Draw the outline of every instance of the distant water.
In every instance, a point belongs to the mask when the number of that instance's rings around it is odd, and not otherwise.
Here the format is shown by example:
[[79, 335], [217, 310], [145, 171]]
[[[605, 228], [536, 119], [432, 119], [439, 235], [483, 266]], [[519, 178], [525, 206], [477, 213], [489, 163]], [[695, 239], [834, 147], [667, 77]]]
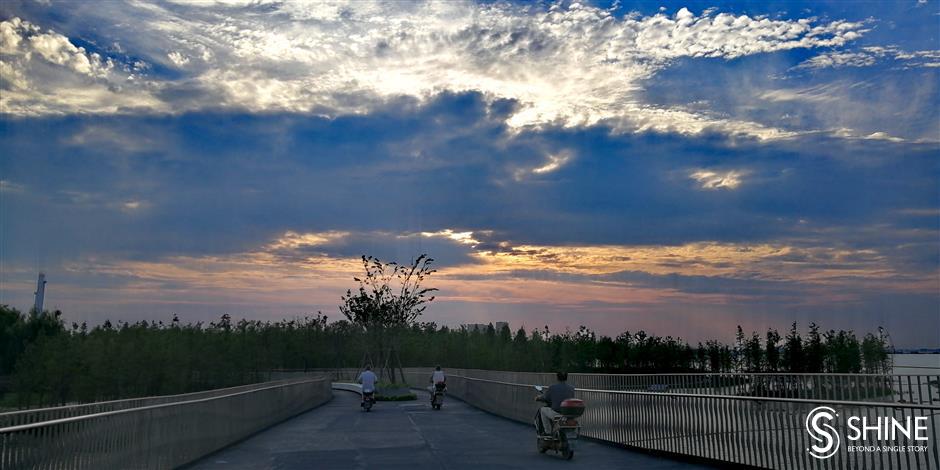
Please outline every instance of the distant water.
[[893, 354], [892, 356], [894, 365], [893, 370], [894, 374], [902, 374], [940, 375], [940, 354]]

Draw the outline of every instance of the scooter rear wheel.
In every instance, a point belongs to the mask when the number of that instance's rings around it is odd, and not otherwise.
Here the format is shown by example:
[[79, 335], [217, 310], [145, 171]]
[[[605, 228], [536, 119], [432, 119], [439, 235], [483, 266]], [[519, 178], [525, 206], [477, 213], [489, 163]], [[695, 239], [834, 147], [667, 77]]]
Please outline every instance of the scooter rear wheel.
[[563, 452], [563, 456], [566, 460], [570, 460], [573, 458], [574, 454], [574, 450], [573, 450], [569, 448]]

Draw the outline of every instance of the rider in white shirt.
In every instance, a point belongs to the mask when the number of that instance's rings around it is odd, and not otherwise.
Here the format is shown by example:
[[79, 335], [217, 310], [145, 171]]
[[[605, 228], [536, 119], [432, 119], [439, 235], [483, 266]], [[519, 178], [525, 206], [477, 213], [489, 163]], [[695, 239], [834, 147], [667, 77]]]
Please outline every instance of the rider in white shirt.
[[435, 371], [433, 371], [430, 381], [432, 385], [428, 386], [429, 393], [433, 394], [438, 384], [446, 384], [446, 379], [445, 375], [440, 366], [436, 366]]
[[375, 385], [377, 381], [377, 375], [371, 371], [371, 365], [367, 365], [365, 370], [360, 373], [357, 379], [358, 383], [362, 384], [363, 401], [364, 399], [364, 394], [368, 392], [375, 392]]
[[445, 383], [446, 379], [445, 375], [440, 366], [437, 366], [435, 370], [432, 374], [431, 381], [434, 384], [441, 383]]

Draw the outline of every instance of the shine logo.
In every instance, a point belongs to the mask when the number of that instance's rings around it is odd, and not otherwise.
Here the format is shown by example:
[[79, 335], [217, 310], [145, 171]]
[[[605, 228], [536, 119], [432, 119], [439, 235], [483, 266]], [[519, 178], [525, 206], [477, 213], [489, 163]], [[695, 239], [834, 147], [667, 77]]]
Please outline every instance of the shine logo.
[[833, 455], [838, 451], [840, 444], [840, 438], [838, 433], [830, 423], [834, 421], [837, 415], [834, 409], [826, 406], [822, 406], [812, 409], [807, 416], [805, 424], [806, 429], [810, 436], [817, 443], [806, 449], [812, 457], [819, 459], [827, 459]]
[[[846, 432], [846, 453], [865, 452], [920, 453], [927, 451], [931, 433], [929, 416], [908, 415], [902, 418], [847, 415], [844, 421]], [[815, 459], [828, 459], [838, 452], [842, 443], [840, 434], [833, 425], [839, 415], [832, 407], [820, 406], [808, 412], [805, 423], [805, 429], [815, 443], [805, 450]]]

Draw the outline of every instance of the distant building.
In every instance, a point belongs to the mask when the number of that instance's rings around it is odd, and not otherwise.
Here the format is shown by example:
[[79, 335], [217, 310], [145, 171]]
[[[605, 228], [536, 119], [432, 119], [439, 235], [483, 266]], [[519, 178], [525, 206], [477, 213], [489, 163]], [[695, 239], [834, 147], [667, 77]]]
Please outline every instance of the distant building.
[[34, 309], [36, 313], [41, 313], [43, 310], [45, 284], [46, 286], [45, 274], [40, 272], [38, 276], [37, 288], [34, 294], [35, 296]]
[[[480, 331], [485, 331], [490, 324], [462, 324], [461, 327], [471, 332]], [[500, 322], [494, 322], [493, 324], [494, 330], [498, 332], [504, 327], [508, 327], [509, 326], [508, 322], [498, 321]]]

